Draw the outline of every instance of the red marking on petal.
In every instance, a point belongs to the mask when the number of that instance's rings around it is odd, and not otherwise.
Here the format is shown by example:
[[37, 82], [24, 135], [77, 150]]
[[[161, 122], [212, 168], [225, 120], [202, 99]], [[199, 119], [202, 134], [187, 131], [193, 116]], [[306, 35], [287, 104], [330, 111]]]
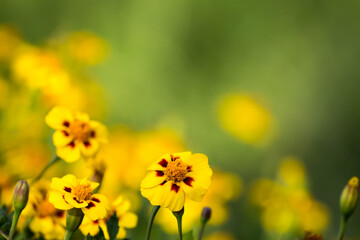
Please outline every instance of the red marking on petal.
[[89, 202], [87, 206], [85, 207], [88, 209], [89, 209], [96, 206], [95, 205], [93, 202]]
[[187, 172], [192, 172], [192, 166], [187, 166]]
[[164, 181], [160, 184], [161, 186], [165, 184], [167, 181], [166, 180]]
[[158, 164], [165, 168], [167, 167], [168, 163], [165, 159], [162, 159]]
[[69, 133], [64, 130], [62, 132], [66, 138], [67, 137], [69, 136]]
[[164, 172], [162, 171], [156, 170], [156, 176], [160, 177], [164, 176]]
[[100, 203], [100, 200], [97, 198], [93, 198], [90, 200], [96, 201], [94, 202]]
[[91, 131], [90, 133], [90, 137], [93, 138], [97, 137], [96, 136], [96, 132], [95, 131]]
[[72, 189], [69, 187], [64, 187], [64, 191], [71, 193]]
[[84, 202], [82, 201], [78, 201], [76, 197], [73, 197], [73, 201], [74, 200], [78, 203], [80, 204]]
[[171, 190], [176, 192], [177, 194], [180, 189], [180, 187], [178, 185], [174, 184], [173, 185], [172, 183]]
[[175, 161], [176, 160], [181, 158], [178, 156], [174, 157], [173, 155], [170, 155], [171, 159], [171, 161]]
[[57, 217], [63, 217], [65, 213], [65, 211], [57, 210], [55, 214]]
[[192, 183], [194, 180], [194, 178], [190, 177], [186, 177], [183, 181], [185, 184], [191, 187], [192, 187]]
[[70, 126], [70, 122], [68, 121], [64, 121], [63, 124], [63, 126], [68, 127]]
[[62, 195], [63, 200], [68, 204], [69, 204], [66, 200], [64, 195]]
[[70, 146], [72, 148], [74, 148], [76, 144], [75, 143], [74, 141], [71, 142], [67, 145]]
[[90, 147], [91, 145], [92, 144], [88, 141], [84, 141], [83, 143], [85, 147]]

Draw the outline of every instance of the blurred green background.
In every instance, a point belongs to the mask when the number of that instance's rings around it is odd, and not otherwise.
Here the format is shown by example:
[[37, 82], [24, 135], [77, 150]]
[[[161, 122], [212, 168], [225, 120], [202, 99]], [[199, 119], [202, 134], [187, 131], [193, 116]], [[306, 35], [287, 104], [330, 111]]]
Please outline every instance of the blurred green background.
[[[333, 221], [324, 236], [335, 236], [339, 224], [338, 209], [339, 194], [349, 178], [360, 173], [360, 136], [359, 126], [360, 118], [360, 67], [360, 1], [354, 1], [224, 1], [185, 0], [177, 1], [147, 1], [141, 0], [89, 1], [29, 1], [0, 0], [0, 23], [9, 23], [20, 29], [24, 38], [31, 43], [40, 44], [47, 38], [71, 31], [90, 31], [106, 40], [110, 47], [109, 55], [106, 61], [91, 70], [96, 79], [105, 89], [108, 124], [122, 123], [138, 130], [146, 130], [155, 125], [162, 125], [178, 129], [191, 151], [207, 153], [211, 163], [239, 175], [245, 181], [245, 189], [241, 200], [230, 205], [232, 209], [228, 223], [222, 228], [230, 231], [239, 239], [261, 239], [260, 222], [249, 208], [245, 197], [247, 184], [258, 177], [274, 177], [280, 159], [287, 155], [296, 155], [304, 161], [309, 177], [311, 191], [316, 198], [330, 207]], [[264, 146], [257, 147], [244, 143], [222, 130], [218, 123], [216, 106], [222, 95], [244, 92], [260, 96], [276, 121], [276, 132], [269, 143]], [[360, 214], [356, 213], [349, 225], [349, 236], [360, 237]], [[145, 219], [140, 219], [140, 229], [144, 227]]]

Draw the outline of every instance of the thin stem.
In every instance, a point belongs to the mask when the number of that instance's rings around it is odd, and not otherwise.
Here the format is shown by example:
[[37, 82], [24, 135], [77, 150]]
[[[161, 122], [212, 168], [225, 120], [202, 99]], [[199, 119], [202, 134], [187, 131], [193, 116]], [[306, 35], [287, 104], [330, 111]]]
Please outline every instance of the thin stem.
[[341, 218], [341, 222], [339, 231], [338, 240], [343, 240], [346, 228], [347, 222], [347, 221], [344, 216]]
[[146, 240], [149, 240], [150, 239], [150, 235], [153, 223], [154, 220], [156, 215], [160, 208], [160, 206], [153, 206], [153, 208], [151, 212], [149, 220], [147, 229]]
[[3, 238], [8, 239], [8, 237], [5, 233], [0, 230], [0, 234]]
[[64, 240], [71, 240], [72, 237], [74, 233], [75, 232], [67, 230], [66, 233]]
[[12, 240], [14, 236], [16, 229], [17, 224], [19, 219], [19, 217], [21, 213], [21, 211], [15, 209], [13, 217], [13, 220], [11, 226], [9, 235], [8, 240]]
[[43, 169], [31, 182], [31, 184], [35, 183], [37, 181], [42, 178], [42, 177], [49, 168], [60, 159], [58, 156], [55, 156]]
[[177, 219], [178, 227], [178, 231], [180, 240], [182, 240], [182, 216], [178, 218]]
[[200, 229], [199, 235], [198, 236], [198, 240], [201, 240], [204, 232], [205, 227], [205, 223], [202, 223]]

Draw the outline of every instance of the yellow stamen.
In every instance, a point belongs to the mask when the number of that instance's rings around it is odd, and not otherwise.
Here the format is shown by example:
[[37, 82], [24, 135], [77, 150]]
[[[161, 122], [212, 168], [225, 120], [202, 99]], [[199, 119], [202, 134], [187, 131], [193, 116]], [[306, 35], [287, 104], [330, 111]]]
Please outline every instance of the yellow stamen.
[[92, 190], [89, 183], [84, 185], [80, 184], [76, 186], [75, 186], [73, 195], [74, 194], [76, 196], [79, 201], [86, 200], [91, 200]]
[[71, 123], [69, 127], [71, 132], [74, 137], [80, 141], [87, 141], [89, 138], [91, 134], [91, 132], [89, 123], [78, 120], [75, 120], [75, 121]]
[[188, 171], [187, 170], [187, 166], [182, 160], [178, 159], [175, 160], [171, 161], [170, 161], [167, 166], [165, 171], [164, 172], [167, 177], [167, 180], [169, 181], [179, 182], [185, 179]]

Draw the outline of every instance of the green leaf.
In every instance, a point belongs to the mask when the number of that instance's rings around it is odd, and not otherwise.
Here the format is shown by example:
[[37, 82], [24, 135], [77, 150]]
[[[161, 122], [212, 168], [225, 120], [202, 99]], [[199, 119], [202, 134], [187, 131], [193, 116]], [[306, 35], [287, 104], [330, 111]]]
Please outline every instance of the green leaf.
[[88, 234], [85, 239], [86, 240], [94, 240], [94, 237], [92, 236], [88, 233]]
[[107, 228], [110, 240], [115, 240], [119, 230], [118, 219], [116, 215], [116, 212], [114, 212], [114, 213], [107, 222]]
[[105, 237], [103, 231], [99, 225], [99, 232], [95, 237], [96, 240], [105, 240]]

